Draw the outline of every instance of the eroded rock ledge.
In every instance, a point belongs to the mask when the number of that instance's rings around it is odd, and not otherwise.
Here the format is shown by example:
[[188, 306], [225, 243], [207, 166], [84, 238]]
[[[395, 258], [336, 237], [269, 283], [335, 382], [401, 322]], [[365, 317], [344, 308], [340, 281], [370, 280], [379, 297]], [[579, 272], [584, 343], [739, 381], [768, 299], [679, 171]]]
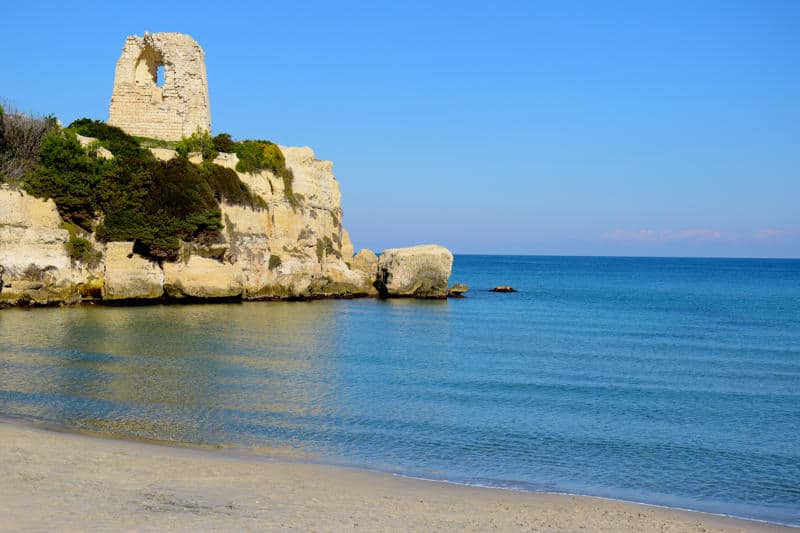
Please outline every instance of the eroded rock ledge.
[[[286, 199], [283, 181], [268, 171], [238, 174], [244, 182], [266, 201], [266, 208], [259, 209], [225, 204], [220, 205], [224, 225], [222, 242], [206, 245], [184, 242], [178, 262], [154, 262], [134, 252], [134, 242], [98, 242], [92, 234], [89, 239], [102, 256], [98, 264], [88, 265], [71, 259], [66, 250], [69, 234], [52, 199], [44, 201], [7, 186], [0, 187], [0, 307], [23, 305], [63, 305], [90, 301], [116, 303], [200, 300], [204, 301], [336, 298], [365, 297], [369, 296], [435, 298], [446, 298], [453, 254], [441, 246], [431, 245], [385, 250], [380, 257], [366, 248], [355, 254], [349, 233], [342, 227], [341, 197], [331, 162], [318, 160], [309, 147], [280, 147], [294, 175], [294, 205]], [[220, 154], [215, 163], [235, 168], [235, 154]], [[160, 149], [158, 157], [174, 157], [169, 151]]]

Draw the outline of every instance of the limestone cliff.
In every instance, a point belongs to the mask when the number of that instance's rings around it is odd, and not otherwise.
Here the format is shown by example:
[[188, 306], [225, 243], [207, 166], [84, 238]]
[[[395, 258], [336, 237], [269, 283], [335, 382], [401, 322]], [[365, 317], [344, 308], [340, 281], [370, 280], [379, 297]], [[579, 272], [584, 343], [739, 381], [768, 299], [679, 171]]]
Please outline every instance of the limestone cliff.
[[[377, 257], [370, 250], [363, 250], [354, 256], [349, 234], [342, 227], [341, 197], [331, 162], [316, 159], [312, 150], [306, 147], [280, 147], [293, 174], [293, 196], [288, 195], [283, 182], [269, 171], [238, 173], [240, 179], [265, 201], [266, 207], [252, 208], [224, 203], [220, 205], [224, 226], [221, 239], [213, 244], [183, 243], [178, 261], [156, 262], [136, 254], [132, 242], [99, 243], [89, 236], [102, 253], [101, 262], [93, 267], [71, 260], [67, 252], [69, 235], [53, 201], [34, 198], [19, 190], [4, 186], [0, 191], [0, 305], [52, 305], [90, 300], [117, 301], [158, 301], [164, 299], [294, 299], [377, 295], [375, 284], [379, 270]], [[392, 275], [382, 266], [381, 275], [416, 285], [408, 264], [430, 264], [424, 257], [419, 262], [395, 261], [401, 270]], [[431, 268], [426, 269], [426, 279], [448, 280], [452, 256], [449, 261], [438, 262], [438, 272], [430, 277]], [[215, 163], [232, 168], [236, 166], [236, 155], [223, 153], [216, 157]], [[389, 290], [384, 295], [441, 296], [437, 290], [405, 293]], [[175, 154], [163, 149], [154, 152], [158, 158], [171, 159]], [[424, 280], [416, 284], [430, 289], [430, 283]], [[432, 250], [423, 249], [426, 258]], [[412, 250], [402, 256], [414, 256]]]
[[79, 302], [82, 298], [89, 298], [95, 293], [102, 274], [98, 268], [92, 269], [80, 264], [73, 264], [68, 256], [66, 246], [69, 235], [52, 200], [44, 201], [30, 196], [21, 191], [4, 186], [0, 190], [0, 306], [25, 304], [44, 305]]

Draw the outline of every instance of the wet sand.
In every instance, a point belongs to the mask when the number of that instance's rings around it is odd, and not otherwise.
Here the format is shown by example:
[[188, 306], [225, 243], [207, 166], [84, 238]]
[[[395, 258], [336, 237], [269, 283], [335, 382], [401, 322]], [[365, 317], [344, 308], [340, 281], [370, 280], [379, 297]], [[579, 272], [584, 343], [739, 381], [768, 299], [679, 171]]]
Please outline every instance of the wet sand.
[[0, 530], [197, 530], [408, 531], [475, 531], [479, 530], [534, 531], [800, 531], [768, 524], [699, 513], [587, 497], [518, 492], [409, 479], [391, 475], [331, 466], [276, 461], [221, 451], [186, 448], [104, 438], [53, 430], [0, 418]]

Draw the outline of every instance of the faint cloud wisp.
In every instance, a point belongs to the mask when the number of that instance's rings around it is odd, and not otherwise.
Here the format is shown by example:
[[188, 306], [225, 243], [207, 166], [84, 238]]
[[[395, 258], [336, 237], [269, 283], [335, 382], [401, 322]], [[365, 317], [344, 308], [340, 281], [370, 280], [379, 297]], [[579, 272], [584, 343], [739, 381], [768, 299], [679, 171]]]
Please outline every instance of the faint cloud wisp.
[[618, 230], [604, 233], [601, 237], [603, 241], [611, 241], [625, 243], [655, 243], [653, 244], [687, 241], [702, 243], [712, 241], [735, 240], [739, 237], [733, 233], [704, 229], [664, 230], [658, 231], [650, 229], [643, 229], [636, 231]]

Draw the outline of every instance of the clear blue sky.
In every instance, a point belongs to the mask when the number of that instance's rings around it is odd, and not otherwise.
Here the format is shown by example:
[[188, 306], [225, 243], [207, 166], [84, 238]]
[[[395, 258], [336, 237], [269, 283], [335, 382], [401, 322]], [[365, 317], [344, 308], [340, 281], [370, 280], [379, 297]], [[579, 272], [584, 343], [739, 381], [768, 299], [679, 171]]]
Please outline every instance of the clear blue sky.
[[571, 2], [212, 2], [11, 2], [3, 6], [0, 36], [0, 96], [24, 110], [56, 114], [65, 124], [82, 115], [106, 120], [116, 61], [126, 35], [173, 30], [191, 34], [206, 50], [214, 132], [231, 132], [235, 138], [267, 138], [283, 144], [312, 146], [320, 158], [333, 160], [343, 195], [344, 221], [357, 247], [381, 248], [437, 241], [460, 253], [495, 253], [800, 257], [800, 0]]

